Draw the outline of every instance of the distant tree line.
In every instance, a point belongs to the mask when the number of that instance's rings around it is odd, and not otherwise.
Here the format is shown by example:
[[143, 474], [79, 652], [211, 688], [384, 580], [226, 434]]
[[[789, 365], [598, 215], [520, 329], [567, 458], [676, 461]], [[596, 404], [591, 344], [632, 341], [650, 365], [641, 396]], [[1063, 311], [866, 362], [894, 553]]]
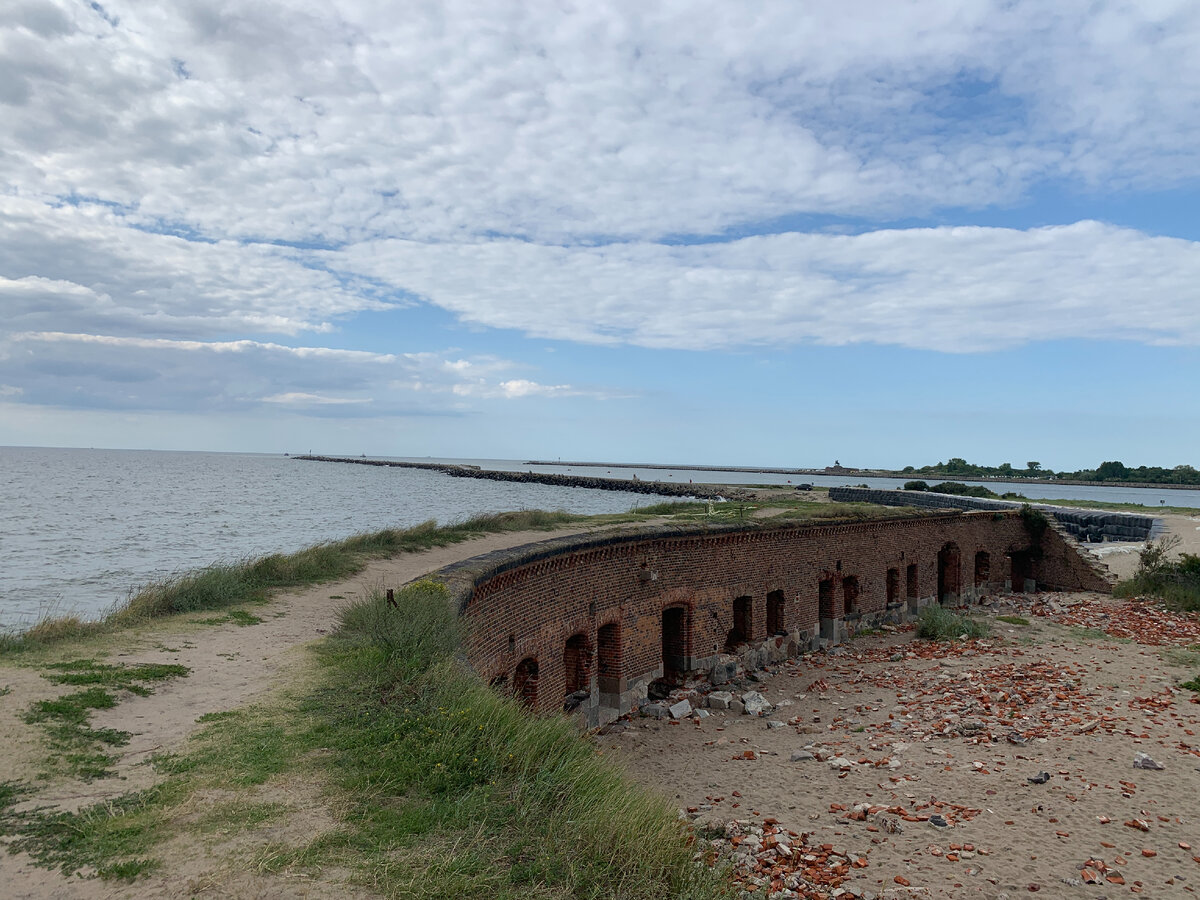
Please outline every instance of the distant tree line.
[[906, 466], [899, 474], [938, 478], [988, 478], [999, 479], [1019, 477], [1058, 480], [1128, 483], [1134, 482], [1179, 485], [1200, 485], [1200, 471], [1190, 465], [1179, 465], [1171, 468], [1139, 466], [1135, 468], [1118, 461], [1104, 461], [1094, 469], [1083, 469], [1073, 472], [1044, 469], [1039, 461], [1027, 461], [1024, 468], [1019, 468], [1010, 463], [1003, 463], [997, 466], [987, 466], [970, 463], [961, 458], [950, 458], [947, 462], [921, 467]]

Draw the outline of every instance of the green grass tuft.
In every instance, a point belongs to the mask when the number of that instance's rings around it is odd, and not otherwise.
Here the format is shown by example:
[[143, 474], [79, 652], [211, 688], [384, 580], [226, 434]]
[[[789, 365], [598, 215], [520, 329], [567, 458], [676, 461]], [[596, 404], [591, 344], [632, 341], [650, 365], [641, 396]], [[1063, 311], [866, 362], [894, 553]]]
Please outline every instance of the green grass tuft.
[[44, 677], [56, 684], [88, 687], [84, 690], [51, 699], [36, 701], [23, 716], [25, 723], [43, 726], [52, 752], [48, 760], [47, 778], [53, 771], [90, 781], [110, 774], [113, 757], [105, 748], [119, 747], [129, 742], [130, 733], [110, 728], [95, 729], [88, 723], [93, 710], [114, 708], [118, 699], [109, 689], [125, 691], [143, 696], [152, 693], [150, 683], [187, 675], [190, 670], [177, 664], [108, 665], [91, 660], [76, 660], [46, 666]]
[[433, 520], [403, 530], [391, 529], [351, 536], [345, 540], [311, 547], [292, 554], [277, 554], [231, 564], [213, 566], [144, 587], [110, 616], [109, 622], [119, 625], [181, 612], [222, 609], [245, 602], [262, 602], [271, 591], [341, 579], [359, 572], [369, 560], [460, 542], [481, 534], [526, 529], [544, 529], [582, 518], [564, 513], [531, 510], [478, 516], [459, 523], [439, 527]]
[[996, 617], [998, 622], [1019, 626], [1028, 626], [1031, 624], [1030, 620], [1024, 617], [1012, 615], [1001, 615]]
[[924, 608], [920, 613], [917, 628], [917, 636], [929, 640], [954, 640], [964, 636], [968, 638], [981, 638], [987, 636], [990, 629], [987, 622], [956, 613], [937, 605]]
[[103, 879], [133, 879], [156, 868], [158, 864], [144, 855], [160, 838], [163, 819], [157, 790], [129, 794], [71, 812], [39, 808], [18, 811], [15, 807], [29, 791], [26, 787], [9, 782], [0, 784], [0, 831], [8, 836], [7, 845], [9, 852], [26, 852], [38, 866], [59, 871], [69, 876], [91, 867]]

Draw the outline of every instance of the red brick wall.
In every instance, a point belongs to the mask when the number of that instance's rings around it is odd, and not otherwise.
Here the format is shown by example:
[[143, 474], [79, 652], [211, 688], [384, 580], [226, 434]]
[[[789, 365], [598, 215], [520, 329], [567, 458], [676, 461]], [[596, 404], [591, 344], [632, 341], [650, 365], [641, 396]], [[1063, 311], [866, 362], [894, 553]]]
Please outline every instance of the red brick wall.
[[[559, 539], [479, 560], [480, 565], [459, 567], [448, 579], [459, 578], [463, 613], [469, 624], [468, 659], [485, 680], [504, 673], [511, 683], [517, 663], [531, 656], [538, 660], [537, 706], [546, 710], [559, 708], [566, 692], [564, 653], [569, 637], [581, 633], [594, 654], [602, 625], [619, 625], [620, 653], [620, 676], [600, 670], [594, 659], [586, 665], [591, 674], [631, 681], [663, 667], [663, 610], [682, 607], [689, 656], [697, 660], [720, 652], [734, 623], [733, 601], [740, 596], [751, 597], [754, 642], [767, 638], [767, 594], [783, 592], [782, 625], [790, 632], [812, 629], [818, 623], [818, 583], [833, 578], [835, 615], [842, 616], [844, 578], [857, 578], [857, 609], [865, 615], [885, 610], [887, 570], [917, 565], [920, 598], [935, 596], [939, 550], [952, 541], [959, 548], [959, 584], [973, 586], [975, 555], [980, 549], [990, 555], [989, 586], [1001, 589], [1010, 573], [1008, 554], [1029, 549], [1029, 536], [1016, 514], [954, 513], [945, 515], [807, 526], [648, 530], [614, 536]], [[1056, 532], [1046, 531], [1044, 555], [1033, 564], [1038, 578], [1058, 588], [1105, 589], [1100, 578]]]

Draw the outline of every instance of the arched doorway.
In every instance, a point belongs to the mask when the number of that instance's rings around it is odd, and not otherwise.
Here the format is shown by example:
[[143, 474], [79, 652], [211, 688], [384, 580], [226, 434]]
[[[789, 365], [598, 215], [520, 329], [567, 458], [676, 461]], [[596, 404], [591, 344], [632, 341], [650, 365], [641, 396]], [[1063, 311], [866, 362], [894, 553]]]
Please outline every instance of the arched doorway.
[[536, 657], [527, 657], [517, 665], [513, 678], [513, 695], [529, 706], [536, 707], [537, 701], [538, 677], [538, 663]]
[[585, 634], [577, 633], [567, 640], [564, 650], [564, 665], [565, 693], [568, 695], [590, 689], [591, 647]]
[[748, 596], [740, 596], [733, 601], [733, 626], [727, 634], [724, 648], [726, 652], [733, 652], [737, 647], [750, 641], [753, 634], [752, 598]]
[[957, 544], [951, 542], [946, 544], [938, 554], [938, 599], [940, 603], [956, 603], [961, 592], [962, 584], [961, 561], [961, 553]]
[[690, 625], [687, 607], [672, 607], [664, 610], [662, 616], [662, 656], [664, 679], [671, 682], [677, 682], [686, 671], [688, 658], [690, 651]]

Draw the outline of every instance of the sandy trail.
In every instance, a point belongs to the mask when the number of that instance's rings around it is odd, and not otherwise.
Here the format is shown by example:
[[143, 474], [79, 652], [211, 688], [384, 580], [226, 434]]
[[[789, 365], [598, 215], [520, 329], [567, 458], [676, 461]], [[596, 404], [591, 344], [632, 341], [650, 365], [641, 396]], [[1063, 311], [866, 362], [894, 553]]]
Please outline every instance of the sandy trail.
[[[563, 535], [585, 533], [598, 529], [565, 527], [551, 531], [526, 531], [488, 535], [461, 543], [372, 562], [354, 578], [280, 594], [266, 604], [250, 608], [264, 621], [253, 626], [188, 624], [186, 619], [114, 637], [106, 661], [128, 664], [152, 662], [181, 664], [191, 669], [189, 676], [160, 682], [147, 698], [127, 694], [115, 708], [92, 714], [91, 725], [129, 731], [132, 736], [115, 765], [115, 776], [87, 783], [71, 781], [48, 784], [29, 805], [51, 805], [73, 810], [151, 785], [157, 778], [146, 762], [153, 754], [178, 749], [197, 728], [202, 715], [242, 707], [305, 672], [308, 666], [304, 647], [333, 629], [338, 609], [375, 587], [396, 587], [451, 563], [479, 555]], [[209, 895], [237, 897], [322, 896], [323, 887], [311, 883], [281, 884], [278, 878], [243, 875], [207, 882], [202, 866], [187, 863], [188, 848], [178, 848], [183, 854], [171, 876], [157, 876], [130, 887], [93, 880], [72, 879], [32, 866], [27, 857], [0, 852], [0, 896], [25, 900], [66, 897], [185, 896], [201, 885]], [[35, 701], [68, 692], [49, 683], [35, 670], [4, 666], [0, 668], [0, 689], [9, 688], [0, 699], [0, 774], [0, 779], [32, 779], [44, 750], [39, 728], [25, 724], [19, 716]], [[347, 888], [340, 885], [331, 896], [347, 896]], [[221, 613], [202, 613], [188, 619], [213, 618]], [[221, 859], [208, 859], [203, 863], [219, 867]]]

